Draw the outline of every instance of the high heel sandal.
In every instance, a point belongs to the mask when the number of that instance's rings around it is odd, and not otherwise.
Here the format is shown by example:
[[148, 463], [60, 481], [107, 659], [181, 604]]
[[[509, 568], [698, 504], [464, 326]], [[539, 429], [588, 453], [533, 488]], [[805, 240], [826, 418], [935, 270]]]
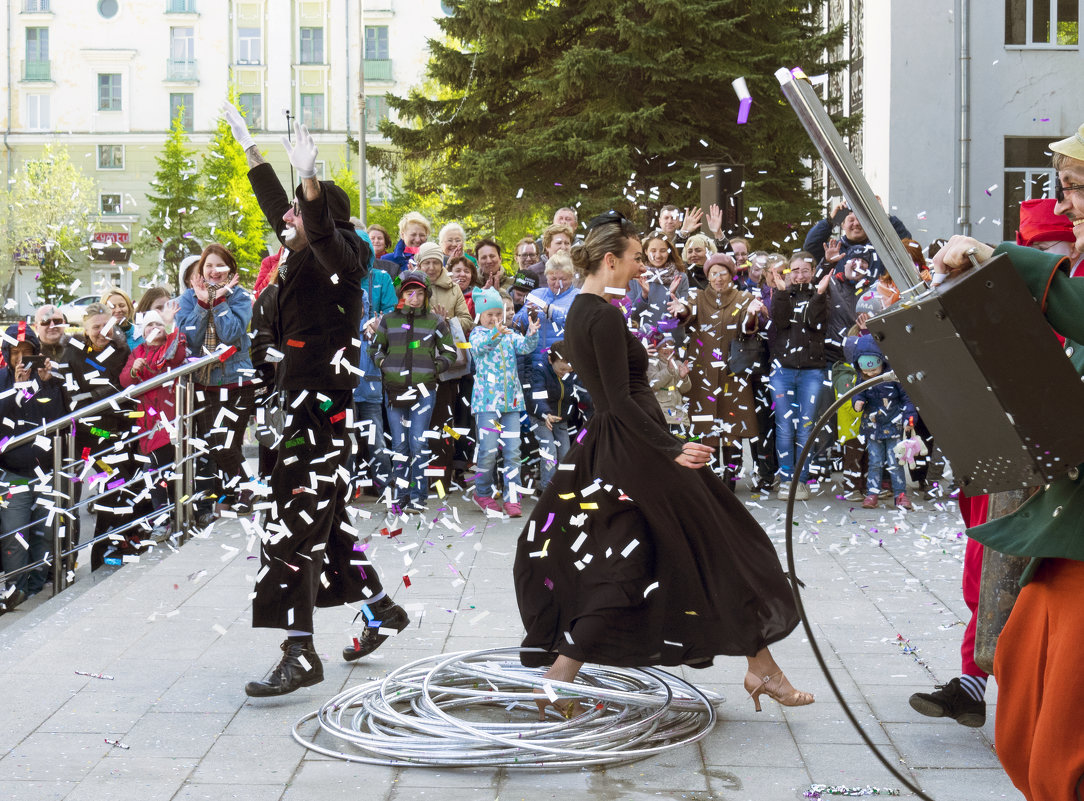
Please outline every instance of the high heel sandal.
[[[785, 679], [781, 670], [771, 675], [760, 677], [751, 672], [747, 672], [744, 682], [744, 688], [752, 699], [757, 712], [761, 711], [760, 694], [766, 694], [780, 704], [789, 707], [806, 705], [814, 703], [815, 699], [811, 693], [800, 691], [792, 687], [789, 691], [784, 691], [781, 684]], [[775, 686], [771, 686], [774, 680]]]

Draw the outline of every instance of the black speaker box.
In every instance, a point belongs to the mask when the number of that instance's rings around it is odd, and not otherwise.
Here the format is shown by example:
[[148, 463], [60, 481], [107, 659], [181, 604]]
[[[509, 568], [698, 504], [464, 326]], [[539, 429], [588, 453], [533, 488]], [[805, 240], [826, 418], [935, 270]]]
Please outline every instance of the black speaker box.
[[726, 237], [740, 236], [746, 233], [745, 223], [743, 183], [744, 169], [742, 165], [714, 164], [701, 164], [700, 171], [700, 207], [703, 212], [702, 232], [710, 236], [707, 226], [707, 214], [712, 204], [718, 204], [723, 213], [722, 229]]
[[1007, 254], [1002, 254], [911, 299], [902, 300], [868, 321], [868, 326], [898, 378], [952, 466], [953, 472], [970, 494], [997, 492], [1048, 483], [1084, 461], [1084, 425], [1079, 424], [1080, 409], [1084, 408], [1084, 385]]

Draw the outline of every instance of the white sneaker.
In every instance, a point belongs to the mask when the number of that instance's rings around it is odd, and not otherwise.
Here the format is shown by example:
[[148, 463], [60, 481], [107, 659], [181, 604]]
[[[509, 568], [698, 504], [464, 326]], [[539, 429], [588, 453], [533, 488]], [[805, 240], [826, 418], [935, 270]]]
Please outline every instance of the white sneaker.
[[795, 491], [795, 501], [802, 501], [810, 499], [811, 493], [809, 487], [805, 482], [799, 482]]
[[777, 498], [783, 501], [788, 501], [791, 487], [791, 482], [784, 481], [780, 483], [778, 491]]

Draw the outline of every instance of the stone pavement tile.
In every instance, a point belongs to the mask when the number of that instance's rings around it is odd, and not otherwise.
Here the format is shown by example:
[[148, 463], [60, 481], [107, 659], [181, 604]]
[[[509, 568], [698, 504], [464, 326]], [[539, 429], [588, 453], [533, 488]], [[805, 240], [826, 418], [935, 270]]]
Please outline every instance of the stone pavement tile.
[[295, 693], [283, 697], [254, 700], [243, 704], [231, 718], [225, 728], [218, 730], [227, 735], [289, 735], [292, 727], [296, 721], [306, 714], [315, 710], [333, 694], [328, 693], [320, 698], [300, 697]]
[[186, 782], [172, 799], [172, 801], [279, 801], [286, 789], [285, 783], [269, 784], [242, 784], [224, 785], [220, 783], [206, 783]]
[[467, 767], [459, 768], [443, 768], [410, 767], [401, 769], [394, 783], [401, 793], [406, 788], [462, 788], [497, 789], [501, 784], [502, 768]]
[[766, 760], [769, 766], [790, 767], [802, 767], [801, 755], [787, 724], [781, 721], [765, 722], [721, 721], [710, 734], [700, 744], [703, 755], [703, 763], [708, 766], [729, 765], [765, 766]]
[[47, 782], [58, 781], [78, 781], [88, 774], [101, 760], [112, 747], [104, 742], [105, 737], [101, 734], [34, 733], [23, 740], [0, 761], [0, 781], [17, 779]]
[[149, 627], [144, 635], [124, 652], [124, 656], [136, 656], [145, 654], [157, 659], [167, 659], [190, 660], [197, 658], [217, 639], [221, 636], [212, 626], [217, 622], [192, 613], [182, 612], [179, 616], [165, 620], [160, 620]]
[[890, 651], [886, 653], [866, 654], [855, 654], [846, 659], [846, 667], [853, 677], [864, 686], [875, 685], [887, 685], [911, 687], [917, 684], [923, 684], [930, 681], [930, 675], [923, 667], [916, 663], [913, 657], [900, 651], [894, 654]]
[[260, 784], [288, 783], [301, 761], [304, 751], [289, 735], [286, 728], [282, 734], [252, 735], [222, 735], [217, 739], [209, 752], [200, 761], [199, 765], [190, 778], [191, 783]]
[[98, 693], [82, 692], [75, 695], [60, 709], [43, 722], [38, 732], [96, 733], [114, 739], [126, 733], [144, 714], [150, 702], [146, 696], [130, 694], [126, 691], [121, 690], [113, 693]]
[[[801, 743], [799, 747], [805, 767], [811, 778], [812, 783], [832, 785], [859, 786], [869, 785], [882, 788], [895, 788], [905, 792], [903, 785], [891, 774], [865, 745]], [[908, 771], [898, 752], [891, 746], [877, 746], [897, 771], [908, 777]]]
[[[626, 796], [618, 792], [608, 795], [613, 790], [624, 787], [630, 790], [629, 782], [612, 783], [617, 786], [611, 789], [611, 780], [603, 769], [597, 768], [570, 768], [558, 770], [506, 769], [499, 787], [501, 799], [511, 799], [562, 798], [566, 799], [577, 798], [622, 799]], [[491, 785], [480, 785], [487, 790]]]
[[132, 757], [128, 751], [121, 751], [125, 756], [103, 760], [79, 785], [65, 801], [149, 801], [170, 801], [197, 764], [195, 760], [164, 757]]
[[[784, 768], [765, 765], [760, 767], [743, 766], [737, 767], [714, 766], [706, 770], [712, 794], [709, 798], [729, 801], [795, 801], [802, 798], [810, 783], [808, 774], [804, 768]], [[671, 798], [683, 798], [683, 795], [673, 794]]]
[[500, 801], [508, 795], [502, 796], [498, 791], [491, 788], [404, 788], [400, 791], [396, 787], [388, 797], [389, 801]]
[[221, 666], [218, 670], [206, 669], [191, 669], [179, 678], [159, 697], [154, 700], [152, 710], [156, 712], [199, 712], [229, 714], [235, 712], [245, 701], [243, 690], [245, 681], [240, 678], [233, 669], [225, 669]]
[[647, 790], [663, 790], [679, 787], [694, 791], [709, 789], [705, 769], [705, 762], [701, 747], [717, 733], [717, 728], [701, 743], [688, 744], [630, 764], [605, 767], [605, 776], [610, 783], [627, 782], [633, 786]]
[[0, 780], [0, 798], [22, 801], [60, 801], [79, 786], [76, 781], [7, 780]]
[[[113, 680], [90, 679], [80, 693], [89, 694], [108, 694], [122, 692], [140, 696], [150, 701], [164, 693], [173, 683], [177, 681], [188, 667], [188, 663], [178, 660], [156, 659], [150, 654], [136, 654], [127, 656], [121, 656], [106, 662], [99, 667], [94, 665], [93, 670], [113, 677]], [[89, 668], [82, 668], [90, 672]]]
[[[859, 744], [864, 742], [837, 700], [825, 698], [808, 707], [787, 709], [786, 720], [795, 741], [799, 743], [820, 743]], [[849, 707], [858, 720], [863, 732], [876, 744], [888, 744], [890, 740], [879, 721], [865, 704], [855, 701], [848, 701]]]
[[229, 714], [186, 712], [165, 713], [161, 712], [149, 712], [139, 719], [123, 738], [123, 742], [137, 752], [166, 754], [179, 758], [199, 758], [208, 752], [221, 732], [230, 732], [228, 727], [233, 716]]
[[969, 801], [977, 801], [981, 799], [1007, 799], [1011, 801], [1023, 801], [1023, 796], [1014, 786], [1001, 767], [995, 769], [983, 768], [943, 769], [918, 769], [914, 771], [920, 787], [925, 793], [938, 801], [946, 801], [965, 798]]
[[300, 766], [289, 782], [282, 801], [314, 801], [318, 799], [340, 799], [357, 798], [366, 801], [382, 801], [390, 796], [399, 769], [375, 765], [352, 763], [340, 760], [330, 761], [312, 761], [306, 760]]
[[907, 763], [914, 768], [1000, 768], [1000, 763], [991, 745], [981, 732], [959, 725], [945, 726], [941, 720], [929, 719], [929, 723], [905, 724], [899, 723], [885, 724], [885, 729], [899, 752], [907, 755]]

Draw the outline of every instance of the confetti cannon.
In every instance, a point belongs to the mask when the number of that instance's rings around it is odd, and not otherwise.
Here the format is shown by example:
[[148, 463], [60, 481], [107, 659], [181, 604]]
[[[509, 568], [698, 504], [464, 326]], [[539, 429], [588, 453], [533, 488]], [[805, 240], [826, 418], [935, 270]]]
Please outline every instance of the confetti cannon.
[[[1009, 515], [1027, 499], [1030, 489], [1058, 478], [1084, 462], [1084, 426], [1066, 426], [1063, 421], [1075, 419], [1084, 401], [1084, 386], [1007, 254], [1002, 254], [938, 286], [927, 289], [887, 217], [801, 69], [776, 71], [783, 92], [901, 293], [899, 302], [869, 320], [867, 325], [969, 495], [990, 493], [990, 517]], [[977, 663], [989, 671], [997, 638], [1016, 599], [1017, 581], [1027, 561], [986, 549], [984, 555], [975, 650]], [[896, 773], [867, 738], [867, 742], [890, 771]], [[810, 433], [811, 442], [826, 418]], [[1041, 385], [1027, 377], [1041, 376]], [[792, 511], [788, 508], [788, 535]]]

